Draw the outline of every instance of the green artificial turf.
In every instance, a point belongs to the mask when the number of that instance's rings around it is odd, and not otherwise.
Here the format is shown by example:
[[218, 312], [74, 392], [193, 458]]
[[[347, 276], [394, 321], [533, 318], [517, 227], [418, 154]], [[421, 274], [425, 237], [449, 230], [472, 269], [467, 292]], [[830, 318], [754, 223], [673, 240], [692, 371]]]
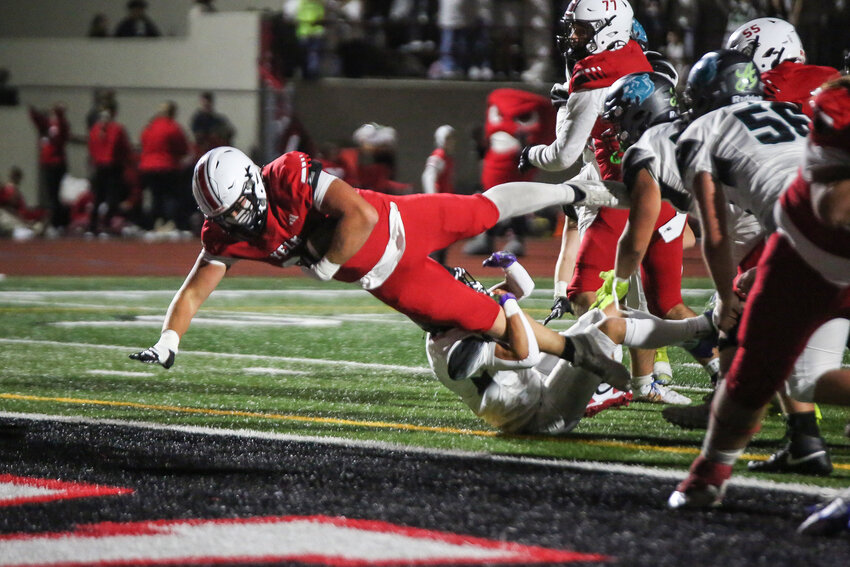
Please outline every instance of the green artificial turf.
[[[350, 286], [316, 283], [303, 279], [227, 278], [208, 300], [182, 342], [175, 366], [169, 370], [129, 360], [128, 354], [156, 343], [164, 313], [181, 279], [168, 278], [9, 278], [0, 281], [0, 411], [82, 416], [230, 428], [243, 428], [302, 435], [326, 435], [415, 446], [570, 459], [621, 462], [685, 469], [697, 453], [704, 432], [679, 429], [662, 420], [660, 405], [637, 403], [583, 420], [570, 436], [561, 438], [501, 436], [478, 419], [427, 371], [423, 331], [364, 292]], [[845, 487], [850, 476], [850, 442], [842, 434], [850, 414], [845, 408], [825, 407], [822, 429], [838, 469], [827, 480], [796, 476], [760, 475], [775, 480]], [[669, 349], [677, 387], [707, 388], [707, 375], [677, 346]], [[767, 455], [778, 447], [785, 429], [781, 417], [772, 412], [747, 453]], [[552, 297], [541, 280], [541, 290], [523, 303], [527, 311], [538, 320], [547, 316]], [[708, 299], [706, 280], [687, 281], [686, 301], [699, 313]], [[551, 325], [558, 330], [567, 328], [573, 320], [561, 320]], [[682, 390], [697, 401], [703, 392]]]

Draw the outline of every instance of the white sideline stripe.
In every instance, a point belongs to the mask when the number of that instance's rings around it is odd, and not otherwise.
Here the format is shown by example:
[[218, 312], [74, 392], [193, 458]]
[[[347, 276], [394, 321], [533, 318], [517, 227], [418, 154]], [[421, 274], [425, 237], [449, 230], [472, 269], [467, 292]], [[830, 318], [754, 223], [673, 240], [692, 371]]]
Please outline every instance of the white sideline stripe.
[[90, 375], [114, 376], [135, 377], [152, 377], [156, 375], [151, 372], [139, 372], [127, 371], [105, 370], [98, 370], [96, 369], [85, 372]]
[[304, 375], [308, 372], [294, 370], [265, 367], [249, 367], [241, 369], [246, 373], [255, 374], [282, 375]]
[[[303, 327], [340, 327], [342, 322], [333, 318], [318, 319], [287, 317], [271, 318], [264, 320], [243, 319], [238, 317], [234, 318], [223, 318], [219, 319], [200, 317], [194, 317], [191, 325], [212, 326], [243, 327], [292, 327], [296, 326]], [[158, 327], [162, 325], [162, 317], [158, 318], [141, 318], [134, 320], [71, 321], [63, 321], [48, 323], [52, 326], [73, 328], [78, 327]]]
[[[356, 440], [334, 437], [325, 437], [285, 434], [244, 429], [238, 430], [196, 426], [173, 425], [112, 419], [97, 419], [75, 416], [59, 416], [11, 412], [0, 412], [0, 418], [17, 419], [36, 421], [52, 421], [90, 425], [107, 425], [159, 431], [165, 431], [224, 437], [249, 438], [330, 445], [357, 448], [379, 449], [389, 451], [453, 457], [466, 459], [539, 466], [561, 469], [620, 474], [645, 477], [662, 480], [679, 481], [687, 476], [688, 471], [593, 461], [559, 460], [521, 456], [497, 455], [481, 452], [424, 448], [380, 441]], [[816, 497], [828, 497], [837, 494], [840, 490], [796, 483], [784, 483], [750, 478], [732, 477], [729, 485], [768, 491], [777, 491]]]
[[[256, 361], [289, 362], [330, 366], [339, 366], [377, 370], [400, 372], [411, 374], [431, 374], [430, 368], [373, 363], [292, 357], [230, 353], [220, 353], [204, 351], [198, 351], [180, 350], [180, 355], [195, 355]], [[74, 348], [87, 348], [111, 350], [118, 350], [127, 352], [144, 348], [115, 345], [102, 345], [86, 343], [66, 342], [40, 340], [0, 338], [0, 344], [16, 344], [52, 346]]]

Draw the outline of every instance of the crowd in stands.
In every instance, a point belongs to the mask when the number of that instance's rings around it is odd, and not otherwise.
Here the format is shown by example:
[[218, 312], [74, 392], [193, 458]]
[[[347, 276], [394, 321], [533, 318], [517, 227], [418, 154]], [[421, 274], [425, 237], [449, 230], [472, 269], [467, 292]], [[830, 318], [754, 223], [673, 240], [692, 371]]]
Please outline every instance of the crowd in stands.
[[[508, 80], [542, 84], [563, 80], [563, 61], [553, 39], [559, 29], [559, 22], [569, 1], [558, 0], [285, 0], [278, 32], [281, 49], [279, 64], [286, 75], [313, 78], [328, 76], [397, 76], [442, 79]], [[742, 23], [758, 16], [779, 17], [794, 23], [813, 60], [838, 66], [846, 46], [842, 35], [850, 22], [850, 9], [846, 2], [810, 2], [799, 0], [633, 0], [635, 15], [646, 31], [649, 49], [661, 52], [679, 68], [681, 77], [695, 57], [719, 44]]]
[[[560, 32], [559, 21], [568, 2], [557, 0], [285, 0], [282, 13], [274, 15], [274, 73], [280, 76], [311, 79], [329, 76], [415, 76], [434, 79], [511, 80], [547, 86], [564, 80], [564, 59], [553, 38]], [[8, 175], [0, 199], [5, 221], [0, 226], [0, 235], [115, 234], [139, 232], [189, 235], [197, 231], [201, 220], [193, 206], [189, 180], [196, 160], [211, 148], [232, 143], [236, 131], [228, 119], [215, 111], [213, 92], [201, 93], [188, 135], [175, 119], [178, 110], [174, 102], [164, 101], [136, 142], [130, 139], [120, 121], [114, 90], [95, 88], [85, 136], [72, 136], [61, 102], [45, 110], [30, 108], [30, 115], [39, 135], [39, 208], [28, 208], [17, 189], [22, 175], [16, 167]], [[846, 39], [832, 37], [849, 26], [839, 25], [850, 13], [847, 3], [823, 2], [816, 11], [800, 0], [634, 0], [636, 18], [645, 30], [648, 49], [660, 51], [676, 67], [682, 83], [694, 56], [714, 47], [743, 22], [758, 16], [778, 16], [795, 22], [808, 51], [809, 60], [840, 66]], [[395, 157], [398, 141], [393, 127], [369, 123], [354, 132], [348, 148], [326, 141], [314, 142], [291, 111], [286, 132], [282, 132], [279, 153], [296, 149], [312, 154], [351, 185], [397, 194], [419, 191], [413, 180], [396, 180]], [[160, 33], [143, 0], [127, 1], [127, 16], [113, 28], [102, 13], [92, 19], [89, 37], [157, 37]], [[86, 187], [61, 190], [68, 170], [64, 146], [72, 142], [88, 144], [90, 170]], [[193, 17], [216, 11], [212, 0], [195, 0]], [[511, 229], [521, 236], [522, 227]]]

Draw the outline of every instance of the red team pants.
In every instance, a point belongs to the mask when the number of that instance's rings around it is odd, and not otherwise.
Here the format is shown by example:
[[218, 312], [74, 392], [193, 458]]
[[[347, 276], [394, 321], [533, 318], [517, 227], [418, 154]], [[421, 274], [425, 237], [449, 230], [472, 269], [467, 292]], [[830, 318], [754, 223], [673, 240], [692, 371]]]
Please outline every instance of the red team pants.
[[[664, 317], [670, 309], [682, 302], [681, 285], [683, 254], [681, 235], [669, 242], [664, 242], [657, 230], [675, 216], [675, 211], [669, 203], [664, 200], [652, 237], [642, 264], [642, 281], [649, 309], [653, 315]], [[578, 251], [574, 275], [568, 287], [568, 296], [572, 301], [578, 293], [594, 292], [604, 284], [598, 273], [614, 269], [618, 241], [628, 220], [629, 210], [603, 207], [585, 232]]]
[[[405, 236], [405, 250], [397, 267], [383, 284], [370, 292], [375, 297], [418, 323], [443, 327], [456, 327], [475, 332], [485, 332], [491, 329], [501, 308], [488, 296], [475, 291], [454, 278], [451, 272], [428, 255], [460, 240], [472, 237], [494, 226], [499, 219], [499, 212], [494, 203], [482, 195], [424, 194], [393, 196], [360, 190], [361, 195], [376, 207], [381, 215], [385, 215], [390, 201], [397, 203], [404, 226]], [[360, 277], [370, 270], [383, 251], [387, 238], [371, 237], [364, 246], [344, 267], [344, 272]], [[379, 222], [376, 232], [386, 225]]]
[[741, 405], [755, 409], [763, 407], [791, 374], [793, 367], [815, 330], [832, 318], [850, 316], [850, 288], [841, 288], [824, 280], [822, 276], [803, 261], [786, 238], [775, 232], [770, 238], [758, 264], [756, 280], [748, 296], [738, 336], [740, 345], [726, 379], [727, 393]]

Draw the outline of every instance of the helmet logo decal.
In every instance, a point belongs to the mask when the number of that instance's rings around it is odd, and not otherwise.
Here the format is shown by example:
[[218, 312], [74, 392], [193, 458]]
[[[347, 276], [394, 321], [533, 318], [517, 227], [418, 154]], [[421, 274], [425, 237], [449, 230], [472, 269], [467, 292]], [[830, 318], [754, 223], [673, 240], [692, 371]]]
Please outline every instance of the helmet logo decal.
[[632, 101], [637, 104], [641, 103], [651, 96], [654, 91], [654, 85], [648, 74], [642, 74], [634, 77], [625, 84], [623, 90], [623, 98], [627, 100]]
[[735, 71], [735, 75], [738, 79], [735, 85], [736, 91], [743, 92], [750, 89], [756, 84], [758, 77], [754, 63], [748, 63], [744, 68]]

